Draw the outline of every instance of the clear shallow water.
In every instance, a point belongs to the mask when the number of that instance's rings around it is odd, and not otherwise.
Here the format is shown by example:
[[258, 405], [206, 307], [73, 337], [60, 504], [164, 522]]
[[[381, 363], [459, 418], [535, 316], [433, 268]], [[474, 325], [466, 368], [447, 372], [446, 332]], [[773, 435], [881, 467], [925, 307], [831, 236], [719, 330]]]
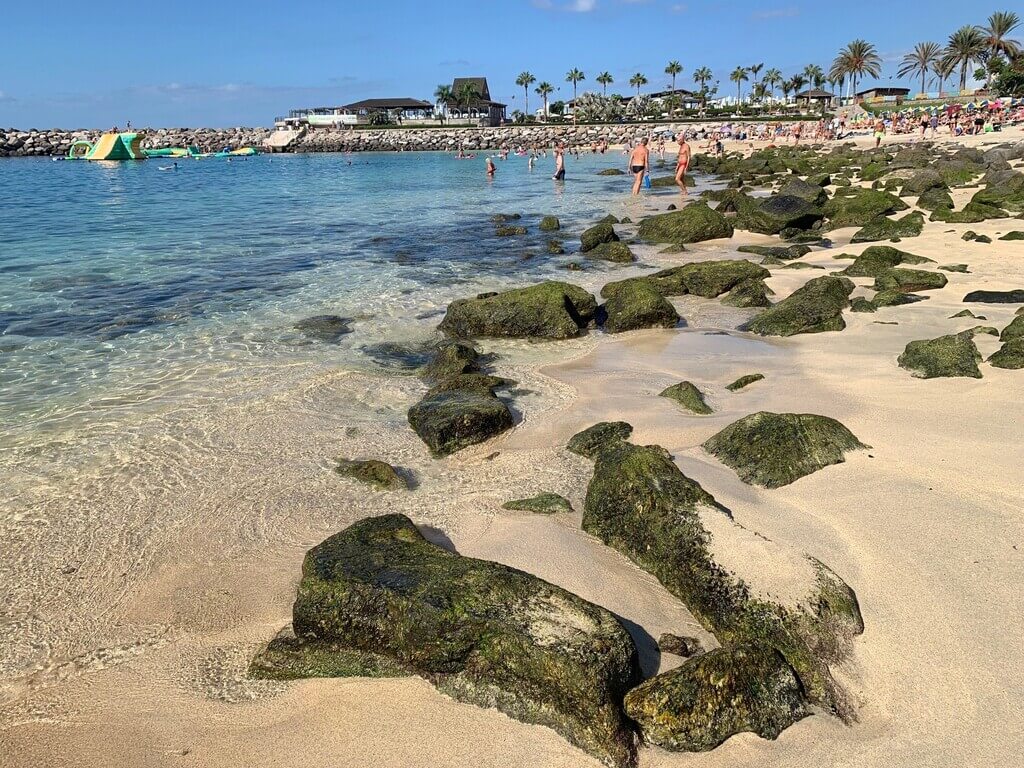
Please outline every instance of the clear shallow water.
[[[338, 366], [367, 367], [388, 358], [373, 350], [381, 343], [428, 338], [448, 301], [478, 289], [552, 277], [573, 279], [563, 268], [577, 243], [561, 232], [569, 257], [549, 257], [535, 225], [542, 214], [557, 214], [569, 233], [609, 211], [622, 215], [628, 191], [628, 177], [601, 177], [595, 171], [624, 163], [621, 154], [569, 158], [569, 182], [563, 186], [551, 181], [552, 158], [541, 159], [532, 174], [524, 157], [501, 162], [495, 181], [486, 180], [482, 159], [460, 162], [445, 154], [411, 154], [265, 156], [230, 162], [215, 159], [179, 162], [177, 171], [160, 171], [165, 161], [111, 164], [19, 160], [0, 162], [0, 449], [10, 459], [118, 430], [119, 424], [159, 409], [186, 407], [216, 399], [232, 388], [266, 391], [275, 381]], [[313, 342], [292, 328], [302, 318], [325, 312], [355, 318], [354, 331], [335, 344]], [[498, 212], [523, 213], [529, 236], [498, 239], [488, 217]]]

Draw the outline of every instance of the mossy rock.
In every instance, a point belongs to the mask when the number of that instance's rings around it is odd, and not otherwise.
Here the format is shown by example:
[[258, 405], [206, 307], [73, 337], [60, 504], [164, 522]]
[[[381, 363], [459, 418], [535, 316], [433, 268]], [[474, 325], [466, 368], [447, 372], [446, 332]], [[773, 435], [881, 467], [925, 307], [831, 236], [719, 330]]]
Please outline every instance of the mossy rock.
[[[953, 200], [949, 192], [946, 188], [932, 188], [920, 195], [917, 202], [917, 206], [922, 209], [930, 212], [943, 211], [952, 211], [953, 207]], [[940, 213], [939, 216], [945, 215]]]
[[492, 337], [553, 339], [564, 339], [579, 336], [594, 319], [597, 308], [596, 300], [589, 292], [565, 282], [549, 281], [532, 286], [493, 294], [485, 294], [478, 298], [457, 300], [451, 303], [439, 328], [448, 335], [457, 338]]
[[873, 288], [877, 291], [896, 290], [904, 292], [911, 292], [940, 289], [946, 286], [948, 282], [946, 276], [938, 272], [898, 267], [894, 267], [883, 272], [876, 277]]
[[826, 187], [832, 185], [832, 179], [830, 173], [815, 173], [808, 176], [806, 180], [809, 184], [813, 184], [822, 187]]
[[540, 231], [550, 232], [551, 231], [557, 231], [561, 228], [559, 219], [555, 216], [551, 215], [545, 215], [541, 220], [538, 227]]
[[947, 335], [933, 339], [913, 341], [907, 344], [905, 350], [898, 358], [898, 364], [918, 378], [959, 377], [981, 378], [982, 374], [977, 364], [982, 358], [973, 340], [974, 335], [970, 330], [961, 333]]
[[[691, 263], [659, 271], [641, 279], [649, 282], [664, 296], [677, 296], [691, 294], [707, 298], [715, 298], [729, 291], [742, 282], [767, 278], [772, 274], [765, 268], [747, 260], [714, 260]], [[627, 281], [607, 284], [602, 291], [602, 295], [608, 295]]]
[[821, 208], [801, 197], [786, 195], [778, 195], [756, 200], [753, 204], [740, 211], [737, 220], [737, 226], [742, 229], [768, 235], [778, 234], [791, 229], [801, 231], [809, 229], [823, 219], [824, 214]]
[[979, 223], [991, 218], [1006, 218], [1006, 213], [1000, 209], [974, 202], [969, 202], [961, 211], [952, 210], [952, 206], [943, 206], [934, 208], [929, 220], [947, 223], [966, 224]]
[[549, 254], [554, 255], [561, 255], [565, 254], [565, 250], [562, 241], [555, 239], [549, 239], [546, 244], [546, 249]]
[[383, 490], [409, 490], [409, 484], [405, 477], [399, 474], [393, 466], [380, 460], [352, 460], [341, 458], [337, 460], [336, 472], [340, 475], [348, 477]]
[[992, 303], [996, 304], [1009, 303], [1017, 303], [1024, 304], [1024, 289], [1013, 289], [1008, 291], [1001, 291], [979, 290], [970, 292], [963, 297], [963, 302], [968, 303]]
[[751, 731], [766, 739], [775, 739], [787, 728], [810, 713], [805, 703], [797, 676], [781, 654], [770, 647], [751, 645], [715, 649], [688, 661], [676, 668], [649, 679], [628, 693], [625, 699], [626, 714], [638, 723], [645, 741], [671, 751], [699, 752], [711, 750], [734, 734]]
[[779, 196], [788, 196], [801, 198], [815, 206], [819, 206], [825, 203], [829, 196], [823, 185], [812, 182], [809, 178], [807, 181], [797, 178], [786, 182], [779, 190]]
[[[651, 179], [651, 188], [664, 188], [677, 186], [676, 180], [674, 175], [665, 175], [667, 176], [653, 177]], [[685, 185], [689, 187], [694, 186], [696, 182], [694, 178], [688, 174], [684, 178]]]
[[628, 282], [613, 293], [603, 307], [605, 314], [603, 328], [610, 333], [614, 333], [647, 328], [673, 328], [681, 319], [672, 304], [654, 287], [647, 281], [641, 279]]
[[863, 297], [857, 297], [851, 300], [850, 311], [856, 313], [873, 313], [877, 311], [877, 307], [869, 300]]
[[637, 260], [631, 250], [625, 243], [619, 242], [607, 242], [600, 244], [585, 252], [586, 258], [608, 261], [616, 263], [631, 263]]
[[814, 592], [803, 608], [793, 609], [751, 597], [748, 585], [715, 562], [710, 549], [710, 535], [701, 522], [701, 514], [724, 514], [719, 504], [700, 485], [683, 474], [667, 452], [659, 446], [635, 446], [615, 434], [591, 447], [596, 462], [594, 475], [587, 489], [582, 528], [621, 552], [657, 578], [724, 645], [752, 643], [776, 648], [796, 671], [807, 699], [834, 712], [844, 711], [844, 697], [828, 671], [828, 664], [843, 657], [848, 639], [864, 630], [855, 595], [834, 573], [815, 561], [818, 577]]
[[[394, 514], [360, 521], [311, 549], [304, 559], [292, 623], [296, 637], [303, 642], [299, 654], [367, 654], [374, 659], [383, 658], [428, 680], [444, 693], [462, 702], [497, 708], [514, 719], [550, 727], [572, 743], [613, 767], [634, 765], [635, 738], [620, 701], [639, 679], [636, 645], [613, 614], [539, 578], [500, 564], [459, 556], [426, 540], [406, 516]], [[301, 674], [342, 671], [300, 661], [296, 670]], [[278, 651], [274, 640], [266, 652], [253, 663], [251, 673], [259, 675], [265, 657]]]
[[475, 444], [483, 442], [513, 427], [513, 418], [508, 406], [493, 393], [496, 388], [505, 384], [503, 380], [477, 374], [463, 374], [445, 380], [430, 390], [408, 413], [409, 424], [436, 457], [444, 457]]
[[669, 243], [684, 244], [722, 238], [730, 238], [733, 234], [733, 227], [722, 213], [710, 209], [704, 201], [689, 204], [680, 210], [648, 217], [642, 220], [639, 227], [639, 237], [644, 240], [660, 243]]
[[1024, 338], [1024, 314], [1019, 314], [1006, 326], [1005, 326], [1000, 334], [1000, 340], [1004, 342]]
[[292, 327], [307, 337], [321, 342], [332, 343], [338, 341], [342, 336], [352, 332], [351, 324], [354, 320], [334, 315], [317, 315], [300, 320]]
[[992, 239], [986, 235], [980, 234], [970, 230], [962, 234], [961, 239], [967, 242], [975, 242], [983, 244], [992, 244]]
[[994, 367], [1005, 369], [1020, 369], [1024, 368], [1024, 338], [1017, 338], [1006, 342], [994, 353], [988, 358], [988, 362]]
[[761, 335], [782, 336], [843, 330], [846, 326], [841, 312], [849, 306], [849, 297], [856, 286], [846, 277], [822, 276], [811, 280], [788, 297], [759, 315], [743, 328]]
[[606, 176], [618, 176], [625, 175], [624, 171], [618, 168], [608, 168], [597, 172], [597, 175]]
[[498, 213], [490, 216], [490, 221], [496, 224], [503, 224], [512, 221], [517, 221], [521, 219], [522, 215], [518, 213]]
[[430, 383], [437, 383], [451, 377], [479, 371], [480, 356], [476, 348], [466, 342], [451, 341], [440, 345], [430, 361], [421, 369], [420, 374], [423, 379]]
[[768, 246], [748, 245], [740, 246], [737, 250], [742, 253], [748, 253], [764, 257], [773, 257], [785, 261], [797, 259], [811, 252], [812, 248], [804, 244], [796, 244], [788, 246]]
[[659, 650], [663, 653], [668, 653], [686, 658], [700, 654], [704, 652], [703, 645], [699, 639], [691, 636], [684, 636], [668, 633], [662, 633], [658, 639], [658, 644]]
[[765, 376], [760, 373], [755, 373], [742, 376], [730, 384], [726, 386], [727, 390], [734, 392], [738, 391], [758, 381], [764, 380]]
[[712, 409], [706, 404], [703, 393], [692, 383], [688, 381], [684, 381], [666, 388], [658, 396], [671, 399], [683, 407], [696, 414], [705, 415], [713, 413]]
[[947, 272], [954, 273], [969, 274], [968, 264], [948, 264], [946, 265], [941, 265], [937, 268]]
[[976, 315], [974, 313], [967, 309], [958, 312], [951, 316], [950, 315], [950, 319], [955, 319], [959, 318], [966, 317], [977, 319], [987, 319]]
[[924, 168], [906, 180], [902, 185], [901, 196], [919, 196], [931, 190], [936, 189], [944, 190], [949, 188], [940, 173], [933, 168]]
[[904, 264], [914, 264], [933, 263], [931, 259], [917, 256], [889, 246], [876, 246], [868, 246], [853, 262], [843, 270], [842, 274], [851, 277], [878, 277], [894, 267]]
[[844, 453], [866, 447], [840, 422], [827, 417], [811, 414], [759, 412], [749, 415], [730, 425], [704, 443], [705, 449], [735, 471], [744, 482], [768, 488], [775, 488], [787, 485], [822, 468], [845, 461]]
[[599, 224], [612, 224], [612, 225], [620, 223], [618, 218], [611, 214], [607, 214], [603, 218], [598, 220], [596, 223]]
[[546, 492], [530, 498], [510, 501], [503, 504], [503, 508], [507, 510], [531, 512], [541, 514], [553, 514], [573, 511], [570, 502], [563, 497], [557, 494]]
[[601, 222], [589, 228], [582, 233], [581, 238], [581, 251], [586, 252], [592, 250], [600, 245], [605, 243], [618, 242], [620, 237], [615, 233], [612, 223], [607, 223]]
[[527, 234], [527, 228], [523, 226], [502, 225], [495, 228], [495, 236], [502, 237], [521, 236]]
[[878, 217], [856, 232], [851, 239], [851, 243], [872, 242], [897, 238], [906, 238], [919, 236], [923, 230], [924, 222], [923, 214], [915, 211], [899, 219], [892, 219], [882, 216]]
[[984, 188], [980, 190], [972, 197], [972, 201], [1002, 209], [1007, 211], [1020, 212], [1024, 211], [1024, 175], [1018, 171], [1009, 170], [992, 175]]
[[927, 298], [897, 289], [878, 291], [871, 300], [872, 305], [877, 308], [907, 305], [920, 302]]
[[908, 209], [910, 207], [898, 197], [887, 192], [850, 187], [836, 192], [835, 196], [824, 205], [823, 211], [833, 229], [847, 227], [864, 227], [879, 217]]
[[737, 284], [726, 294], [721, 299], [723, 305], [741, 308], [767, 307], [772, 304], [768, 297], [773, 292], [762, 279], [750, 279]]
[[625, 422], [600, 422], [574, 435], [567, 444], [567, 450], [585, 458], [594, 459], [603, 451], [610, 447], [628, 440], [632, 432], [632, 426]]
[[785, 264], [782, 268], [784, 269], [797, 270], [808, 270], [806, 269], [825, 270], [823, 266], [811, 264], [803, 262], [793, 262]]
[[1011, 231], [999, 238], [1002, 241], [1019, 241], [1024, 240], [1024, 231]]

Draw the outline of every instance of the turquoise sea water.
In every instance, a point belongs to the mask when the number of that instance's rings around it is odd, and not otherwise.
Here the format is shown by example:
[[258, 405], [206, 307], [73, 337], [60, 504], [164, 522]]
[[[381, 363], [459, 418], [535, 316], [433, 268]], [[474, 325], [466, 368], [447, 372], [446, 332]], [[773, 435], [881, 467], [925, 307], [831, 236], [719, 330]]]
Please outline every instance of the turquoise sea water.
[[[624, 164], [621, 154], [569, 158], [566, 184], [551, 181], [552, 157], [543, 158], [530, 173], [525, 158], [509, 157], [492, 182], [486, 179], [482, 158], [459, 161], [446, 154], [411, 154], [262, 156], [244, 160], [179, 161], [177, 170], [161, 170], [168, 162], [93, 164], [30, 159], [0, 162], [0, 450], [24, 456], [117, 428], [118, 421], [155, 409], [184, 407], [216, 397], [224, 388], [318, 366], [379, 366], [400, 363], [387, 344], [429, 337], [448, 301], [487, 288], [573, 274], [562, 269], [578, 243], [563, 231], [568, 257], [549, 256], [536, 225], [541, 215], [556, 214], [570, 234], [608, 211], [623, 214], [629, 177], [598, 177], [596, 170]], [[355, 319], [353, 332], [330, 344], [310, 340], [292, 327], [300, 319], [325, 312]], [[496, 238], [491, 214], [518, 212], [531, 232], [525, 237]]]

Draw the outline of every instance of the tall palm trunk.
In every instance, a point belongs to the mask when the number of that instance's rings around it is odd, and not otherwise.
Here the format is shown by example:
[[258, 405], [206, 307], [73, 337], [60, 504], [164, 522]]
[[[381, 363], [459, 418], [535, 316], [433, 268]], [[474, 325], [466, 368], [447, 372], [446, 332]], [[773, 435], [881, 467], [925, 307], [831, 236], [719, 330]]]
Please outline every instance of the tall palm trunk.
[[525, 108], [524, 120], [529, 116], [529, 112], [528, 97], [529, 90], [528, 86], [524, 86], [524, 110]]

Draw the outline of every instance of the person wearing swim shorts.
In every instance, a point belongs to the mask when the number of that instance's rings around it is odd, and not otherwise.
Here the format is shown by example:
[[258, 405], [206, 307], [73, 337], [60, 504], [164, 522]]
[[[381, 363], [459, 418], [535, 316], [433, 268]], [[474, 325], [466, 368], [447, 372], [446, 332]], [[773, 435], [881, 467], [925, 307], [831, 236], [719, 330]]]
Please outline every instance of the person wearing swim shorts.
[[880, 145], [880, 143], [885, 134], [885, 124], [883, 120], [879, 119], [874, 126], [875, 148], [877, 149]]
[[557, 181], [564, 181], [566, 172], [565, 167], [564, 152], [563, 148], [560, 144], [555, 150], [555, 173], [552, 178]]
[[632, 190], [632, 195], [639, 195], [644, 176], [649, 170], [649, 159], [648, 138], [644, 136], [630, 154], [629, 166], [631, 172], [636, 176]]
[[680, 133], [674, 138], [678, 145], [677, 163], [675, 177], [675, 183], [680, 187], [682, 195], [687, 195], [686, 178], [686, 174], [690, 160], [691, 155], [691, 151], [684, 134]]

